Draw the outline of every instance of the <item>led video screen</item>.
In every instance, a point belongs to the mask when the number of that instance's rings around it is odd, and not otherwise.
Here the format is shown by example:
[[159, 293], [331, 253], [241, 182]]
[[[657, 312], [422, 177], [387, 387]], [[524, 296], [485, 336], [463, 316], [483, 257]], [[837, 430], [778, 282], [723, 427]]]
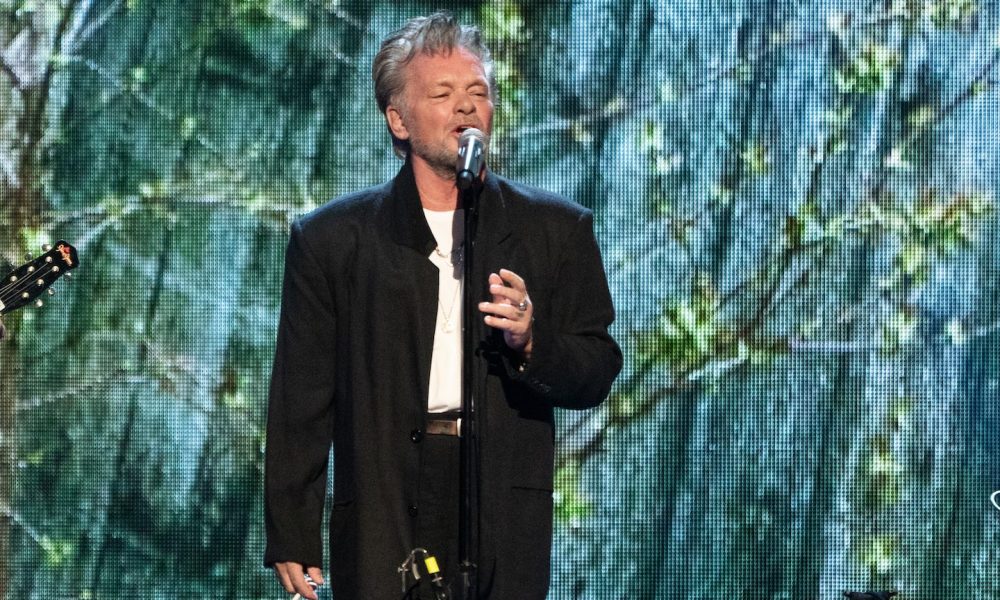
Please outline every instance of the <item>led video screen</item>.
[[488, 164], [498, 174], [563, 196], [591, 210], [617, 317], [611, 329], [625, 362], [607, 401], [588, 411], [557, 411], [551, 599], [842, 599], [844, 591], [893, 590], [904, 600], [1000, 599], [1000, 327], [996, 197], [1000, 186], [1000, 4], [985, 0], [476, 1], [439, 3], [344, 0], [1, 0], [0, 10], [0, 252], [9, 272], [61, 239], [76, 252], [72, 277], [58, 277], [41, 307], [6, 304], [0, 354], [0, 598], [287, 598], [264, 566], [263, 473], [267, 403], [290, 224], [333, 198], [390, 180], [401, 167], [372, 92], [371, 63], [382, 38], [409, 18], [443, 8], [481, 29], [495, 61], [498, 90]]

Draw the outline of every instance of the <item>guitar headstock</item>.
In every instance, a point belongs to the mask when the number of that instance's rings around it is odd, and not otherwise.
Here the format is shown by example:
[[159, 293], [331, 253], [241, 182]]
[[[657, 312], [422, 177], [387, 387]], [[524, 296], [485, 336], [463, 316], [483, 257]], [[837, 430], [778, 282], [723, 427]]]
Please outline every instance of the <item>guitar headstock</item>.
[[47, 245], [45, 253], [13, 270], [0, 281], [0, 314], [5, 314], [29, 304], [48, 289], [60, 277], [79, 266], [76, 248], [64, 241], [58, 241], [50, 249]]

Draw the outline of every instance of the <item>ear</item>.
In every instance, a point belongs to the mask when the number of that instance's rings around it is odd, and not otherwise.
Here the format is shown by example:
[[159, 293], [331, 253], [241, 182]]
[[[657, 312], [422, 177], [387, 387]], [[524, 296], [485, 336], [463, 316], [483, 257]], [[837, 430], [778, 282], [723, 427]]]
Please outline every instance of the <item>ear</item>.
[[404, 140], [408, 140], [410, 136], [402, 114], [396, 106], [390, 104], [386, 109], [385, 115], [388, 127], [392, 133], [397, 139]]

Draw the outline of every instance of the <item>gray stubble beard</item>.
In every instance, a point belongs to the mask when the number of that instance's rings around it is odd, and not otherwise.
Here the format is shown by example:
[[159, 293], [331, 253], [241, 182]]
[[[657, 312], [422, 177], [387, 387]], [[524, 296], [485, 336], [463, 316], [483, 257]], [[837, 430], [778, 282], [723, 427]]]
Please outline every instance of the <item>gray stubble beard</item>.
[[449, 152], [442, 151], [438, 152], [429, 147], [426, 147], [421, 144], [415, 144], [411, 138], [410, 143], [410, 152], [415, 155], [420, 156], [432, 169], [436, 173], [444, 179], [452, 180], [456, 179], [456, 173], [457, 153], [453, 155]]

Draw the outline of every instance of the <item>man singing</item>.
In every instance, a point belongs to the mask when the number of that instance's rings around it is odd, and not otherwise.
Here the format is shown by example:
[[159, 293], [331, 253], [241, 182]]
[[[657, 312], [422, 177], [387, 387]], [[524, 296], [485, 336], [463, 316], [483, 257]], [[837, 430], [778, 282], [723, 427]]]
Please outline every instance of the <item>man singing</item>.
[[[304, 576], [323, 582], [321, 537], [329, 450], [333, 447], [333, 499], [329, 520], [330, 582], [335, 600], [383, 600], [401, 597], [398, 565], [418, 546], [435, 555], [454, 592], [459, 589], [459, 448], [463, 325], [472, 328], [476, 340], [472, 386], [479, 417], [478, 597], [505, 600], [544, 599], [549, 586], [554, 448], [553, 408], [585, 409], [602, 403], [622, 365], [621, 352], [608, 332], [614, 313], [589, 211], [555, 195], [512, 182], [484, 168], [474, 192], [479, 222], [470, 282], [463, 282], [463, 208], [456, 184], [457, 139], [469, 127], [490, 134], [496, 89], [491, 58], [476, 28], [462, 26], [444, 12], [410, 20], [383, 41], [372, 68], [376, 98], [403, 164], [393, 181], [337, 199], [294, 222], [287, 251], [281, 312], [269, 403], [266, 455], [266, 564], [273, 566], [286, 591], [316, 599]], [[472, 285], [481, 319], [462, 324], [462, 285]]]

